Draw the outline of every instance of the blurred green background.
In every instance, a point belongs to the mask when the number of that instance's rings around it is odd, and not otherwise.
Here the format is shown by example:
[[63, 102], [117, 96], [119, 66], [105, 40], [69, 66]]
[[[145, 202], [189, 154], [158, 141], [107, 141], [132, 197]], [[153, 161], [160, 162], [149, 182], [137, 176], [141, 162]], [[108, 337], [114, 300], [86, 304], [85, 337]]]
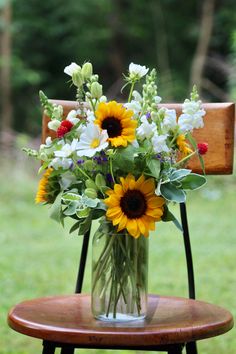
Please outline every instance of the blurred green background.
[[[179, 0], [69, 0], [65, 1], [59, 0], [0, 0], [0, 210], [0, 354], [17, 354], [40, 353], [42, 343], [11, 331], [6, 324], [7, 313], [10, 307], [24, 299], [53, 294], [73, 293], [80, 251], [81, 239], [74, 235], [68, 236], [68, 226], [64, 230], [48, 218], [47, 208], [35, 207], [34, 196], [37, 186], [37, 166], [26, 159], [21, 151], [22, 146], [38, 147], [40, 143], [41, 111], [37, 92], [41, 89], [51, 98], [74, 99], [75, 92], [67, 83], [68, 78], [63, 72], [64, 67], [74, 61], [81, 65], [85, 60], [90, 60], [104, 85], [104, 90], [109, 98], [121, 99], [122, 72], [126, 72], [130, 62], [158, 68], [159, 93], [164, 102], [183, 101], [188, 94], [193, 83], [197, 85], [203, 101], [235, 101], [236, 95], [236, 0]], [[197, 298], [227, 307], [235, 314], [236, 271], [235, 266], [236, 243], [235, 238], [235, 187], [236, 177], [232, 176], [210, 177], [207, 186], [201, 190], [189, 195], [188, 206], [196, 276]], [[156, 232], [151, 236], [149, 281], [150, 292], [166, 295], [187, 296], [186, 273], [182, 236], [172, 225], [158, 224]], [[236, 342], [234, 329], [226, 335], [199, 342], [199, 354], [213, 354], [220, 352], [235, 354]], [[85, 281], [85, 291], [90, 292], [90, 260], [89, 256]], [[178, 207], [172, 209], [178, 217]]]

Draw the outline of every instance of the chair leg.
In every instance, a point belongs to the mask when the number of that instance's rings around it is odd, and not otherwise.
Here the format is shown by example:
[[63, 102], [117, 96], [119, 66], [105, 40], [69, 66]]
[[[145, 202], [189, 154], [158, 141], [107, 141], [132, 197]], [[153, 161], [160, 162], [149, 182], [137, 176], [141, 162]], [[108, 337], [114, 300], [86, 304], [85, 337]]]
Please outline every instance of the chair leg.
[[67, 346], [63, 346], [61, 350], [61, 354], [74, 354], [74, 349], [75, 349], [74, 347], [70, 345], [65, 345]]
[[186, 344], [186, 353], [189, 354], [198, 354], [196, 342], [190, 342]]
[[56, 347], [55, 344], [51, 343], [52, 342], [43, 341], [43, 349], [42, 354], [54, 354], [55, 352]]

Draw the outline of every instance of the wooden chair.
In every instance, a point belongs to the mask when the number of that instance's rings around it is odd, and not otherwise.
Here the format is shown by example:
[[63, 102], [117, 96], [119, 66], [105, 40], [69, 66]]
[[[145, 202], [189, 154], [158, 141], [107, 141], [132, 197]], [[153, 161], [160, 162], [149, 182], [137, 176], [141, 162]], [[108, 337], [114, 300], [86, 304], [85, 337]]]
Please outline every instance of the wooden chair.
[[[43, 354], [53, 354], [56, 347], [61, 347], [61, 354], [73, 354], [75, 348], [122, 349], [154, 351], [165, 351], [170, 354], [181, 353], [185, 345], [188, 354], [196, 354], [197, 350], [195, 341], [219, 335], [229, 331], [233, 326], [233, 319], [231, 313], [220, 307], [200, 301], [195, 300], [195, 291], [193, 265], [186, 210], [186, 206], [184, 202], [180, 206], [188, 276], [189, 299], [174, 297], [162, 297], [151, 294], [148, 299], [148, 314], [145, 320], [138, 322], [112, 324], [96, 320], [92, 317], [90, 309], [90, 296], [81, 293], [89, 239], [89, 232], [84, 237], [75, 294], [76, 295], [48, 297], [22, 302], [14, 307], [9, 313], [8, 322], [11, 328], [23, 334], [43, 340]], [[208, 154], [204, 157], [207, 174], [231, 174], [233, 165], [234, 135], [234, 103], [205, 103], [204, 107], [206, 111], [204, 128], [197, 130], [194, 134], [198, 142], [208, 142], [209, 146]], [[72, 109], [77, 108], [77, 102], [52, 100], [54, 102], [63, 106], [65, 115]], [[49, 118], [43, 115], [43, 132], [42, 136], [43, 142], [48, 135], [54, 137], [53, 132], [48, 129], [47, 125]], [[193, 158], [188, 167], [195, 172], [201, 173], [201, 168], [198, 158]], [[175, 108], [179, 113], [181, 109], [181, 104], [165, 104], [169, 108]]]

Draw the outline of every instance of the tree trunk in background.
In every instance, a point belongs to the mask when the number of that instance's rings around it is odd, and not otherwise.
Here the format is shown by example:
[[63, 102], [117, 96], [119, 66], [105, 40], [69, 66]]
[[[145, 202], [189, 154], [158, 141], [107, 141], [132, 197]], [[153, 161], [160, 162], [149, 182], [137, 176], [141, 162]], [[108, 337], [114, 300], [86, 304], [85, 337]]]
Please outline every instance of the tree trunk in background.
[[214, 14], [214, 10], [215, 0], [205, 0], [202, 5], [202, 13], [201, 17], [199, 34], [198, 41], [195, 54], [193, 58], [190, 77], [190, 82], [191, 88], [195, 84], [197, 85], [199, 93], [201, 94], [201, 90], [203, 85], [203, 74], [204, 66], [210, 41], [213, 27]]
[[124, 68], [124, 49], [122, 23], [121, 14], [123, 10], [123, 4], [122, 0], [112, 0], [112, 11], [109, 17], [108, 23], [111, 29], [112, 33], [111, 43], [110, 48], [110, 61], [112, 70], [116, 73], [117, 81], [109, 88], [108, 95], [112, 97], [119, 95], [121, 82], [120, 78], [122, 75]]
[[1, 57], [0, 66], [0, 78], [1, 116], [1, 138], [5, 140], [8, 134], [12, 129], [12, 113], [11, 90], [11, 27], [11, 5], [10, 0], [6, 0], [5, 4], [2, 8], [0, 14], [1, 15], [2, 29], [0, 33], [0, 59]]
[[154, 46], [156, 51], [158, 75], [161, 73], [161, 76], [157, 78], [163, 83], [162, 88], [162, 93], [168, 101], [173, 101], [173, 96], [172, 91], [173, 83], [171, 71], [169, 58], [168, 41], [166, 30], [166, 26], [164, 13], [161, 2], [156, 0], [150, 3], [150, 7], [153, 24], [155, 31], [154, 36], [155, 40]]

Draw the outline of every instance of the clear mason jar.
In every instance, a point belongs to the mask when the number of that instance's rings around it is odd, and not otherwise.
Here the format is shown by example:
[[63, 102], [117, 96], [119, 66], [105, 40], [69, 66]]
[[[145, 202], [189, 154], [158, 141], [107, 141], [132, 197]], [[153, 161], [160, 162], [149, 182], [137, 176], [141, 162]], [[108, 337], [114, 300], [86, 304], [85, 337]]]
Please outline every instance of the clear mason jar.
[[108, 222], [104, 221], [95, 233], [93, 238], [92, 247], [92, 289], [91, 296], [92, 312], [95, 318], [106, 321], [126, 321], [142, 319], [146, 316], [147, 307], [148, 281], [148, 238], [141, 236], [136, 239], [123, 231], [118, 233], [111, 228]]

